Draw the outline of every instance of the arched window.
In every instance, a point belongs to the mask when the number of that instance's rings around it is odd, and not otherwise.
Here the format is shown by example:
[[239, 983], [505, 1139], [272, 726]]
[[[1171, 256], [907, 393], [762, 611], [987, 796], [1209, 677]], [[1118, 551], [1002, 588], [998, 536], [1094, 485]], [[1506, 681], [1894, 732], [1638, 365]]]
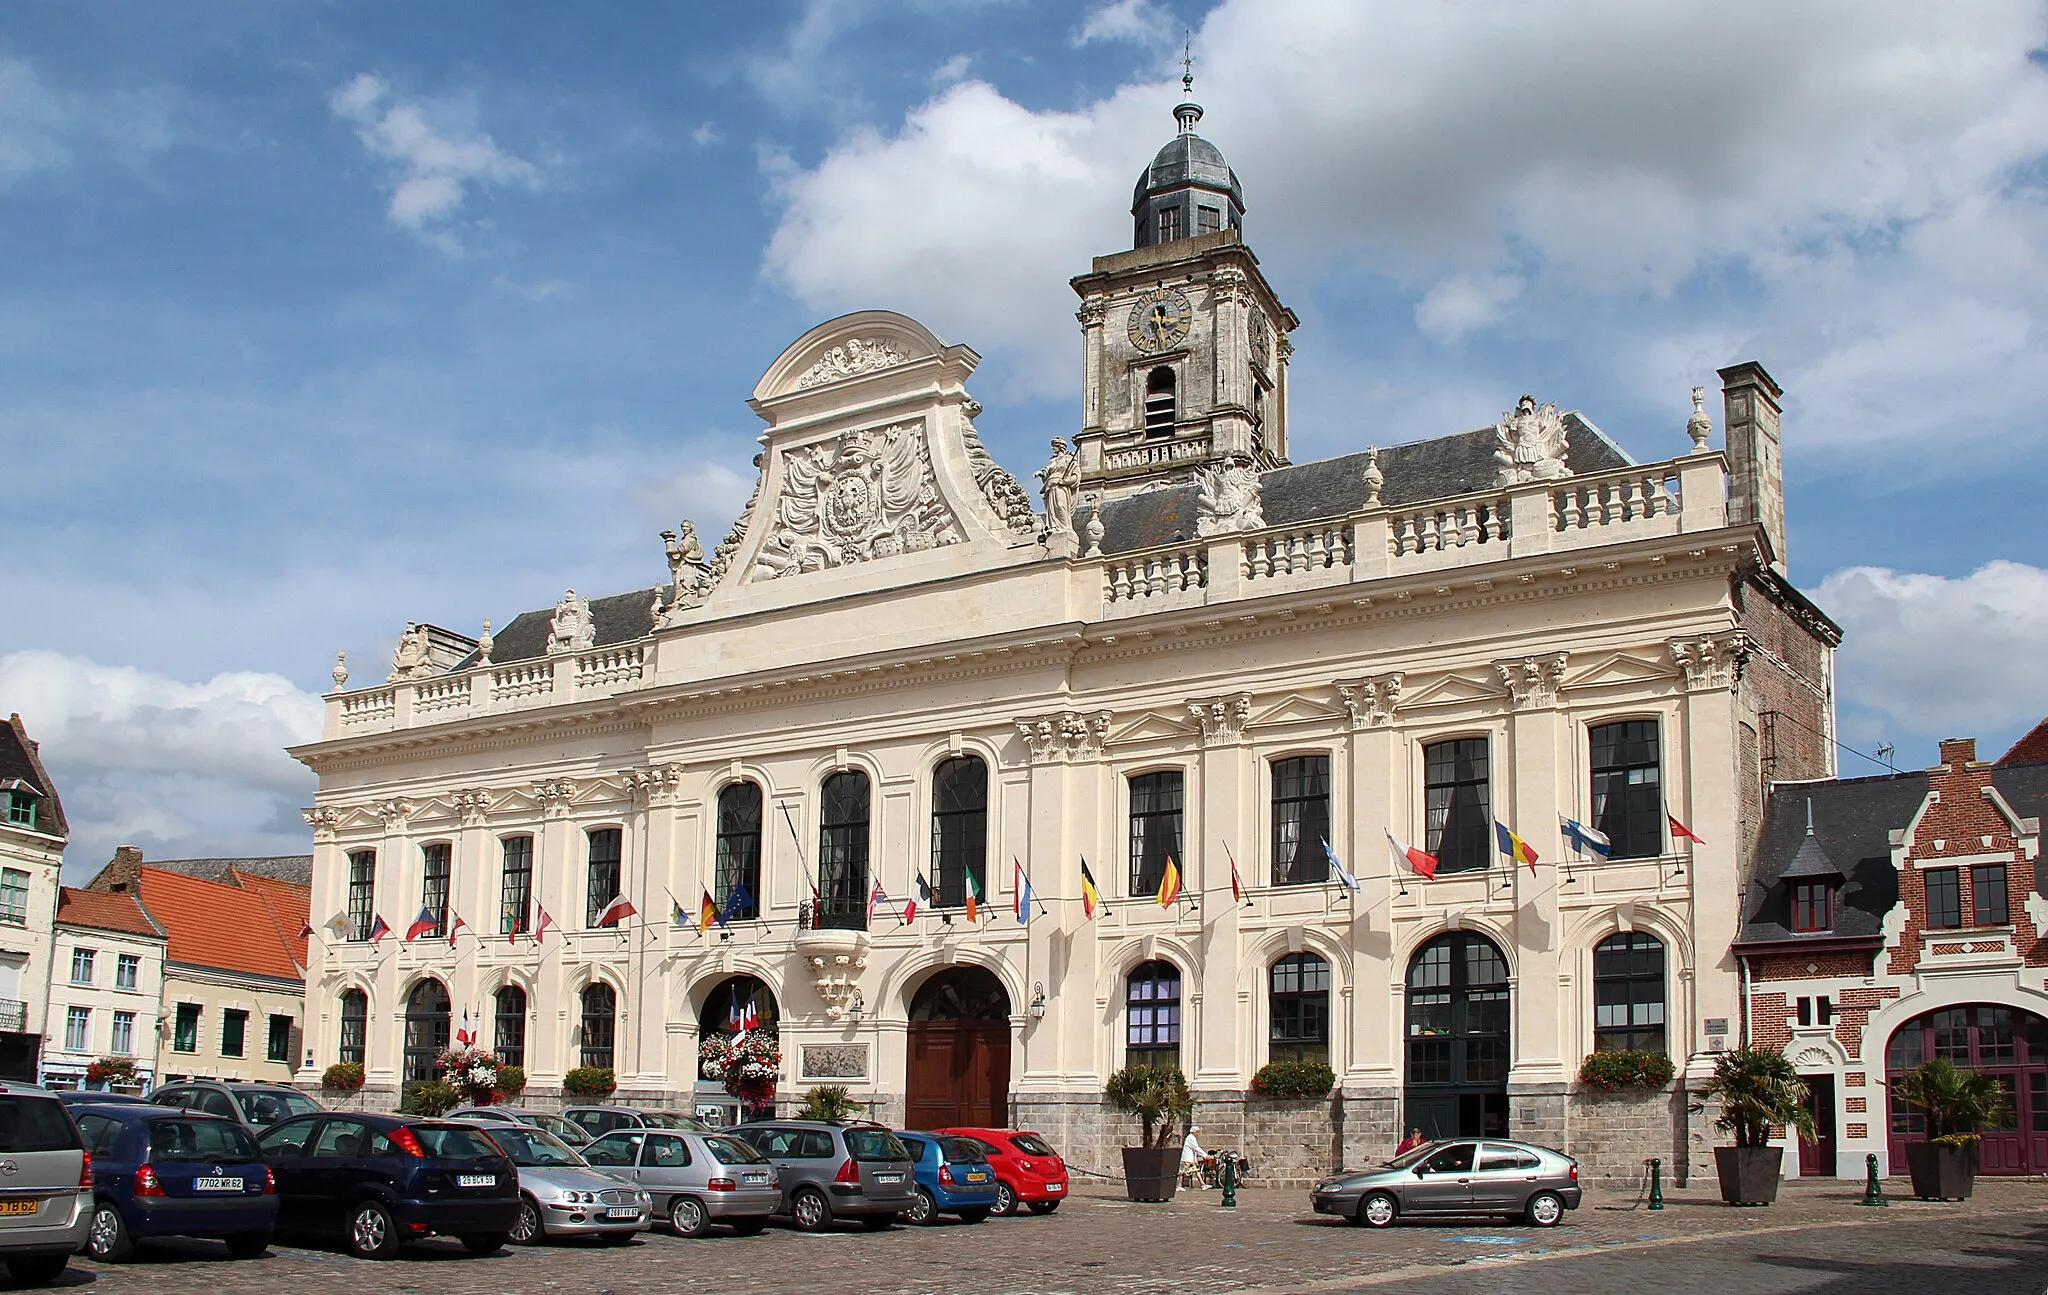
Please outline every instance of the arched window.
[[1161, 366], [1151, 370], [1146, 381], [1143, 414], [1145, 435], [1149, 438], [1171, 437], [1177, 420], [1176, 374], [1171, 367]]
[[588, 853], [586, 927], [594, 927], [605, 910], [622, 892], [622, 831], [616, 828], [595, 829], [587, 833]]
[[445, 936], [452, 866], [452, 847], [448, 842], [426, 844], [422, 848], [422, 885], [423, 915], [431, 918], [434, 925], [424, 934], [437, 938]]
[[1596, 946], [1594, 953], [1594, 1045], [1596, 1051], [1623, 1049], [1656, 1052], [1666, 1051], [1665, 947], [1657, 938], [1643, 932], [1614, 934]]
[[818, 921], [820, 927], [862, 929], [866, 926], [869, 850], [869, 780], [863, 771], [838, 772], [823, 781], [818, 886], [821, 905]]
[[719, 983], [706, 998], [698, 1019], [700, 1038], [717, 1033], [764, 1029], [772, 1032], [778, 1029], [779, 1013], [774, 993], [764, 982], [754, 976], [733, 976]]
[[524, 1047], [528, 998], [525, 990], [517, 985], [505, 985], [494, 994], [494, 1026], [493, 1041], [495, 1054], [506, 1065], [524, 1066]]
[[1177, 966], [1164, 960], [1152, 960], [1135, 967], [1127, 979], [1126, 1027], [1127, 1031], [1126, 1064], [1179, 1068], [1180, 1059], [1182, 976]]
[[581, 1064], [585, 1067], [610, 1068], [614, 1066], [616, 994], [609, 984], [594, 982], [586, 987], [581, 993]]
[[337, 1061], [344, 1063], [364, 1064], [366, 1060], [366, 1041], [368, 1002], [364, 991], [352, 988], [343, 992], [340, 997]]
[[1270, 999], [1269, 1060], [1289, 1060], [1329, 1062], [1329, 968], [1327, 962], [1314, 954], [1300, 953], [1281, 958], [1270, 970]]
[[1490, 1085], [1506, 1083], [1509, 1065], [1508, 1047], [1510, 1010], [1506, 961], [1498, 948], [1482, 935], [1454, 933], [1437, 937], [1422, 948], [1411, 962], [1408, 980], [1408, 1056], [1410, 1084]]
[[715, 862], [716, 899], [725, 921], [753, 920], [759, 917], [760, 860], [763, 824], [763, 792], [757, 783], [745, 781], [729, 784], [719, 792]]
[[446, 988], [439, 980], [427, 979], [416, 985], [407, 998], [404, 1027], [404, 1081], [434, 1080], [438, 1076], [437, 1060], [440, 1053], [449, 1047], [451, 1037], [450, 998]]
[[932, 863], [936, 905], [951, 908], [964, 903], [970, 876], [977, 896], [987, 895], [986, 860], [987, 828], [987, 766], [978, 756], [966, 755], [944, 760], [933, 773]]

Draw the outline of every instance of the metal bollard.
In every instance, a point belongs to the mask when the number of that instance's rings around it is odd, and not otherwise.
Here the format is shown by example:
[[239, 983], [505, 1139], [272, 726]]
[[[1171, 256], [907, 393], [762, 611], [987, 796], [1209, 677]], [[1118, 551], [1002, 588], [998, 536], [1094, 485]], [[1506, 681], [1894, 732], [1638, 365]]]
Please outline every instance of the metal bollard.
[[1878, 1156], [1871, 1152], [1867, 1157], [1867, 1173], [1865, 1191], [1858, 1205], [1872, 1207], [1888, 1207], [1889, 1203], [1883, 1194], [1878, 1173]]
[[1651, 1173], [1650, 1188], [1647, 1209], [1651, 1211], [1662, 1211], [1665, 1206], [1661, 1175], [1661, 1159], [1654, 1158], [1649, 1161]]
[[1236, 1204], [1236, 1157], [1225, 1157], [1222, 1164], [1222, 1192], [1220, 1203], [1222, 1207], [1234, 1208]]

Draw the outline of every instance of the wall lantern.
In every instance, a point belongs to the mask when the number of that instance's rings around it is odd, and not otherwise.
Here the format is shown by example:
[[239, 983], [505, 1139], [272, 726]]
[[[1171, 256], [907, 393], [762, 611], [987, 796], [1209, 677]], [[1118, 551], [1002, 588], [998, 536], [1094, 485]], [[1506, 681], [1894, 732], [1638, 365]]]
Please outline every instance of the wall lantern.
[[1034, 1018], [1043, 1018], [1046, 1012], [1046, 993], [1042, 982], [1034, 982], [1033, 997], [1029, 1006], [1030, 1015]]

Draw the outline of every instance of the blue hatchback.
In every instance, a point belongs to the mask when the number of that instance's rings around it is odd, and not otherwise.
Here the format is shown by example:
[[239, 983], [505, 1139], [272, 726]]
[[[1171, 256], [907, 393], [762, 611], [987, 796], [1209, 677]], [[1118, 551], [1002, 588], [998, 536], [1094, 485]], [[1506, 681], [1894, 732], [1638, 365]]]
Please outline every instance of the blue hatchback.
[[96, 1260], [117, 1263], [132, 1256], [137, 1240], [168, 1236], [221, 1237], [234, 1258], [259, 1257], [269, 1245], [279, 1211], [273, 1178], [252, 1137], [237, 1123], [214, 1115], [153, 1105], [74, 1105], [73, 1114], [91, 1153], [95, 1200], [84, 1253]]
[[991, 1213], [998, 1197], [998, 1180], [980, 1144], [972, 1138], [923, 1132], [898, 1132], [895, 1136], [912, 1152], [916, 1198], [902, 1216], [906, 1222], [922, 1225], [934, 1223], [939, 1214], [954, 1214], [966, 1223], [979, 1223]]

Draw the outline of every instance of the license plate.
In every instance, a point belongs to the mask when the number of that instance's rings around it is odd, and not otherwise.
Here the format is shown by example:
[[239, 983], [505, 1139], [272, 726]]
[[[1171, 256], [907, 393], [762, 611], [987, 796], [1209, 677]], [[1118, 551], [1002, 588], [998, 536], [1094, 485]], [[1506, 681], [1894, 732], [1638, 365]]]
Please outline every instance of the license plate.
[[750, 1186], [765, 1186], [768, 1181], [768, 1175], [764, 1172], [743, 1173], [742, 1179], [743, 1183]]
[[973, 1183], [980, 1183], [986, 1181], [986, 1175], [981, 1172], [971, 1172], [966, 1175], [966, 1181]]
[[609, 1218], [637, 1218], [640, 1212], [637, 1208], [629, 1206], [615, 1206], [606, 1208], [605, 1215]]
[[238, 1177], [198, 1177], [193, 1180], [193, 1190], [204, 1192], [241, 1191], [245, 1189], [245, 1179]]
[[1057, 1193], [1064, 1190], [1064, 1184], [1055, 1183], [1046, 1185], [1046, 1190], [1050, 1193]]
[[37, 1213], [42, 1203], [40, 1199], [13, 1199], [11, 1200], [0, 1200], [0, 1215], [29, 1215]]
[[903, 1175], [899, 1174], [876, 1174], [875, 1181], [879, 1184], [899, 1184], [903, 1182]]
[[458, 1186], [465, 1187], [491, 1187], [496, 1185], [496, 1176], [491, 1174], [467, 1174], [458, 1176], [457, 1181]]

